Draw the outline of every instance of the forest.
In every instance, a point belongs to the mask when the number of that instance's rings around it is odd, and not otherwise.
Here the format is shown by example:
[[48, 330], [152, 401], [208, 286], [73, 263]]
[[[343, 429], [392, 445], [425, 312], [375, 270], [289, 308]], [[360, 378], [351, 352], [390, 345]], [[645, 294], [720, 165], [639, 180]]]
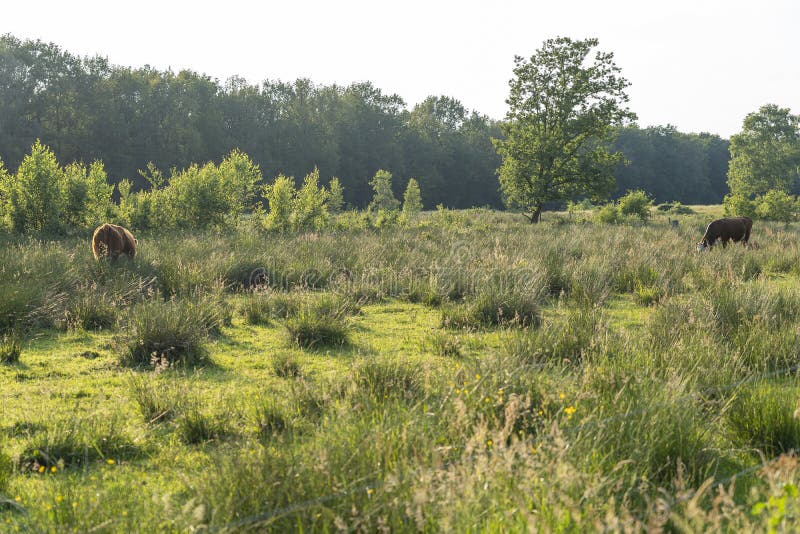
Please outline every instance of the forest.
[[[279, 174], [294, 177], [297, 184], [317, 166], [322, 184], [338, 176], [348, 206], [365, 208], [373, 196], [369, 181], [380, 168], [393, 173], [395, 193], [399, 197], [411, 178], [417, 178], [425, 207], [465, 208], [475, 206], [504, 207], [496, 176], [500, 161], [491, 140], [502, 136], [499, 121], [467, 108], [452, 96], [431, 96], [411, 107], [400, 97], [364, 81], [345, 86], [316, 84], [307, 78], [293, 81], [267, 80], [257, 84], [235, 77], [222, 82], [191, 70], [161, 71], [148, 66], [132, 67], [114, 65], [105, 57], [79, 57], [52, 43], [19, 39], [9, 35], [0, 37], [0, 158], [9, 170], [14, 172], [37, 139], [51, 148], [61, 163], [102, 161], [112, 185], [128, 178], [136, 191], [149, 185], [140, 172], [151, 163], [163, 171], [187, 169], [192, 163], [219, 162], [235, 148], [245, 153], [261, 168], [267, 182]], [[633, 189], [646, 190], [658, 203], [672, 200], [696, 204], [720, 203], [727, 190], [728, 141], [714, 134], [683, 134], [670, 125], [642, 128], [634, 125], [618, 128], [613, 148], [622, 152], [628, 162], [616, 168], [616, 198]]]

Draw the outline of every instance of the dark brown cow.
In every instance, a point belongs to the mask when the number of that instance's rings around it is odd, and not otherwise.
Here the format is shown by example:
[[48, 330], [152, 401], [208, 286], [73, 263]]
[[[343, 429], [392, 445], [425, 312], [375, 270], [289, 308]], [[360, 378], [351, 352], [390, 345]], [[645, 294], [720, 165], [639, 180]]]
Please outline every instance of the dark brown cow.
[[138, 242], [131, 232], [124, 227], [108, 223], [104, 223], [95, 230], [92, 240], [92, 249], [95, 259], [106, 256], [115, 261], [121, 255], [126, 255], [132, 258], [135, 256]]
[[728, 241], [741, 242], [745, 246], [748, 242], [752, 227], [752, 219], [745, 217], [734, 217], [715, 220], [709, 224], [702, 239], [697, 245], [697, 251], [707, 250], [712, 247], [717, 240], [721, 240], [723, 247], [727, 246]]

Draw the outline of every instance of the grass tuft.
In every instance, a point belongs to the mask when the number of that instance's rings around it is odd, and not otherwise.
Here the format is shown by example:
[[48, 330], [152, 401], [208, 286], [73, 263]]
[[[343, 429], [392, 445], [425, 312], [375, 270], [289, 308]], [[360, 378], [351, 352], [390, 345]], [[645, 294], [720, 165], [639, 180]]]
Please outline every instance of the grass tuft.
[[21, 344], [19, 339], [16, 334], [8, 334], [3, 336], [0, 342], [0, 363], [5, 364], [14, 364], [19, 363], [21, 352]]
[[164, 301], [154, 300], [136, 305], [129, 311], [126, 322], [126, 333], [120, 339], [122, 350], [120, 361], [125, 366], [139, 367], [146, 366], [199, 365], [207, 362], [207, 353], [205, 343], [211, 332], [219, 328], [222, 319], [218, 304], [214, 299], [205, 298]]

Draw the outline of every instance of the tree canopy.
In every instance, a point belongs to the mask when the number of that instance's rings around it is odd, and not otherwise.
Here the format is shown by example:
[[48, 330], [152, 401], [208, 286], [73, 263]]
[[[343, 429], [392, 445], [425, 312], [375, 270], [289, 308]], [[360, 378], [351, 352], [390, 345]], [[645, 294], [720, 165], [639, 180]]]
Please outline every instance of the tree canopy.
[[761, 107], [757, 112], [748, 114], [744, 120], [741, 132], [731, 137], [730, 146], [731, 157], [728, 175], [728, 183], [732, 194], [746, 196], [761, 195], [771, 190], [789, 192], [797, 180], [800, 161], [800, 116], [792, 115], [789, 109], [770, 104]]
[[601, 198], [610, 194], [614, 187], [613, 171], [623, 154], [608, 151], [608, 142], [612, 139], [613, 127], [636, 117], [625, 105], [629, 99], [625, 91], [629, 84], [613, 61], [613, 54], [598, 51], [589, 56], [598, 43], [597, 39], [576, 40], [561, 37], [548, 40], [527, 60], [520, 57], [515, 58], [514, 78], [510, 81], [509, 111], [501, 128], [505, 137], [494, 142], [503, 161], [499, 170], [501, 190], [508, 205], [530, 211], [531, 222], [537, 222], [544, 203], [572, 198], [579, 195]]
[[[380, 168], [393, 173], [392, 192], [399, 199], [412, 176], [417, 178], [422, 200], [428, 209], [439, 204], [455, 208], [475, 206], [503, 207], [496, 171], [502, 162], [491, 140], [504, 138], [499, 122], [471, 110], [450, 96], [431, 96], [416, 105], [407, 105], [401, 97], [364, 82], [347, 85], [320, 85], [303, 78], [292, 82], [269, 80], [255, 85], [235, 76], [223, 82], [190, 70], [160, 71], [147, 66], [138, 68], [113, 65], [104, 57], [78, 57], [50, 43], [18, 39], [7, 35], [0, 37], [0, 159], [8, 172], [0, 175], [13, 176], [38, 138], [66, 168], [72, 163], [101, 162], [109, 184], [121, 184], [120, 191], [158, 190], [158, 168], [168, 176], [197, 166], [198, 177], [210, 179], [206, 185], [215, 187], [212, 174], [200, 172], [207, 162], [238, 166], [247, 158], [252, 169], [225, 170], [222, 176], [242, 176], [242, 183], [222, 185], [236, 189], [229, 204], [247, 210], [262, 191], [251, 186], [256, 167], [268, 182], [278, 175], [290, 176], [298, 190], [304, 177], [318, 168], [320, 186], [339, 176], [327, 203], [334, 212], [344, 206], [366, 208], [374, 196], [370, 181]], [[659, 201], [718, 203], [726, 192], [727, 141], [707, 134], [683, 134], [670, 127], [645, 128], [623, 127], [608, 152], [622, 152], [632, 164], [615, 166], [616, 197], [631, 189], [645, 189]], [[155, 207], [162, 199], [155, 193], [137, 198], [137, 212], [158, 215]], [[593, 137], [577, 151], [584, 162], [605, 145]], [[82, 180], [68, 179], [73, 204], [82, 193]], [[555, 190], [590, 196], [598, 189], [565, 186]], [[583, 179], [613, 188], [607, 176], [585, 175]], [[564, 134], [586, 126], [570, 120]], [[10, 195], [10, 186], [0, 186], [0, 197]], [[593, 64], [590, 53], [581, 69]], [[546, 140], [558, 140], [552, 128]]]

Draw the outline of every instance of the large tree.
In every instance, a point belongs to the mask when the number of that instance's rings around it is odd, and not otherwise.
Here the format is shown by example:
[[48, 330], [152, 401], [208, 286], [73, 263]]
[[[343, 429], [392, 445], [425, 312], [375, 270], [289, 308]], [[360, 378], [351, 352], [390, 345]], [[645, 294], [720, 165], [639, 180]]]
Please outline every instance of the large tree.
[[622, 153], [611, 153], [608, 148], [614, 127], [636, 117], [626, 106], [628, 97], [625, 91], [629, 84], [613, 61], [613, 54], [597, 51], [590, 57], [598, 39], [575, 40], [560, 37], [545, 41], [529, 60], [515, 57], [514, 77], [510, 82], [509, 110], [502, 128], [505, 138], [494, 142], [502, 158], [499, 179], [506, 203], [511, 207], [521, 208], [531, 222], [538, 222], [543, 204], [583, 195], [599, 199], [611, 193], [614, 187], [613, 169], [622, 159]]
[[789, 109], [770, 104], [761, 107], [757, 112], [748, 114], [744, 120], [742, 131], [731, 137], [730, 144], [731, 157], [728, 174], [728, 184], [732, 193], [746, 197], [763, 194], [770, 190], [789, 192], [797, 176], [800, 159], [800, 116], [792, 115]]

